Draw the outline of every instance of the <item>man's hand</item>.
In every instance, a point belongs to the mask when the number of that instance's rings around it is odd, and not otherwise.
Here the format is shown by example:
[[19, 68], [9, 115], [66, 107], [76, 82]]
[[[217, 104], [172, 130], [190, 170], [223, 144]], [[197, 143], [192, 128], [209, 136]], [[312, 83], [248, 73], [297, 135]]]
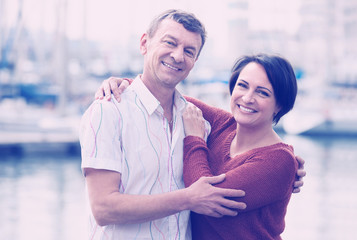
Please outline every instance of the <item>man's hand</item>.
[[294, 186], [293, 193], [299, 193], [301, 191], [301, 187], [302, 187], [304, 183], [302, 178], [306, 176], [306, 171], [304, 170], [304, 166], [305, 162], [300, 156], [296, 156], [296, 160], [298, 161], [299, 165], [299, 169], [297, 171], [297, 177], [298, 177], [296, 181], [294, 182]]
[[114, 96], [117, 101], [120, 102], [121, 98], [120, 96], [122, 93], [129, 85], [130, 84], [128, 79], [124, 78], [111, 77], [103, 81], [101, 85], [95, 94], [95, 99], [101, 99], [106, 98], [109, 102], [111, 99], [112, 92]]
[[218, 188], [211, 185], [216, 184], [222, 182], [225, 178], [225, 174], [220, 174], [222, 175], [211, 177], [202, 177], [186, 189], [190, 192], [188, 197], [191, 201], [191, 205], [189, 208], [190, 210], [195, 212], [201, 214], [214, 217], [231, 216], [236, 216], [238, 213], [237, 209], [246, 209], [246, 204], [242, 202], [238, 202], [233, 200], [228, 199], [225, 197], [241, 197], [245, 196], [245, 192], [241, 190]]

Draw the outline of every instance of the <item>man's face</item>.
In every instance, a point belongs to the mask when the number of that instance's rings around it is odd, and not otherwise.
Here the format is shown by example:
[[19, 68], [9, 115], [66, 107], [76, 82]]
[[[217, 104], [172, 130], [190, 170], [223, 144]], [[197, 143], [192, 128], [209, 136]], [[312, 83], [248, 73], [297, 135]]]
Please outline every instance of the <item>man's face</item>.
[[171, 19], [165, 19], [160, 24], [155, 34], [151, 38], [146, 34], [143, 35], [141, 39], [141, 52], [145, 57], [143, 80], [147, 81], [148, 78], [150, 82], [155, 81], [155, 85], [159, 84], [164, 87], [173, 88], [180, 82], [186, 78], [195, 64], [202, 42], [200, 34], [191, 32], [185, 29], [182, 25]]

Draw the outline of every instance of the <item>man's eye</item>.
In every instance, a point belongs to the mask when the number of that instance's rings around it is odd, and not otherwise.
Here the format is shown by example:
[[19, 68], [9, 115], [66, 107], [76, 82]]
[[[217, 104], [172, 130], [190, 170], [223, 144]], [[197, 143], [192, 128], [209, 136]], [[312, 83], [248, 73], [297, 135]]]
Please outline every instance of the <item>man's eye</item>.
[[175, 46], [174, 42], [168, 41], [166, 41], [167, 44], [173, 46]]
[[190, 57], [194, 57], [194, 53], [192, 51], [186, 50], [186, 52], [185, 50], [186, 54], [190, 56]]

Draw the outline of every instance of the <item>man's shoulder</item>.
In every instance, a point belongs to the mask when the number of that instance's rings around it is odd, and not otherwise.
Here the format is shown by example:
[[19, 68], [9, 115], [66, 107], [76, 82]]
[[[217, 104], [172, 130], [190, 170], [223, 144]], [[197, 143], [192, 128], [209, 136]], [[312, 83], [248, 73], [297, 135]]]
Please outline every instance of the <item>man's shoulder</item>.
[[86, 118], [96, 116], [103, 116], [114, 115], [112, 116], [118, 115], [119, 112], [123, 110], [120, 109], [122, 108], [127, 104], [127, 100], [123, 97], [120, 103], [115, 100], [113, 96], [112, 96], [111, 100], [102, 99], [98, 99], [92, 102], [83, 115], [83, 118]]

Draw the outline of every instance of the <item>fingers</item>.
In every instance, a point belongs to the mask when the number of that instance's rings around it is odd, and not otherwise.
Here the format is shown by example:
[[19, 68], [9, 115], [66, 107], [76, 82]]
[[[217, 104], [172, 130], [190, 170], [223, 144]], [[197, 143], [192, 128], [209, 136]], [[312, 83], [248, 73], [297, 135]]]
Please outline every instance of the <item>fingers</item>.
[[294, 188], [293, 191], [293, 193], [299, 193], [301, 191], [300, 188]]
[[119, 93], [123, 93], [123, 92], [130, 84], [128, 80], [124, 79], [123, 80], [119, 87], [118, 86], [118, 91]]
[[206, 183], [212, 184], [216, 184], [224, 181], [225, 177], [225, 174], [221, 174], [221, 175], [209, 177], [202, 177], [208, 182]]
[[[239, 202], [235, 200], [231, 200], [226, 198], [232, 198], [243, 197], [245, 196], [245, 192], [243, 190], [231, 189], [222, 188], [216, 187], [213, 186], [216, 193], [217, 194], [222, 198], [219, 202], [219, 203], [222, 207], [232, 209], [245, 209], [247, 205], [243, 202]], [[225, 178], [225, 174], [222, 174], [217, 176], [211, 177], [205, 177], [205, 179], [208, 183], [212, 184], [216, 184], [222, 182]], [[225, 213], [222, 215], [226, 215]]]
[[226, 208], [235, 209], [243, 210], [248, 206], [243, 202], [239, 202], [235, 200], [231, 200], [226, 198], [222, 198], [224, 199], [220, 202], [220, 205]]
[[111, 94], [113, 93], [114, 96], [117, 101], [120, 102], [121, 98], [120, 96], [123, 91], [130, 85], [129, 81], [125, 79], [114, 77], [110, 77], [102, 82], [102, 83], [95, 95], [96, 100], [97, 99], [102, 99], [104, 98], [108, 100], [108, 101], [111, 100]]
[[[245, 192], [242, 190], [232, 189], [228, 189], [224, 188], [214, 187], [218, 194], [222, 195], [224, 197], [241, 197], [245, 196]], [[209, 177], [201, 177], [202, 180], [212, 185], [220, 183], [224, 181], [226, 175], [225, 174], [221, 174], [221, 175]], [[234, 202], [236, 201], [231, 201]], [[227, 207], [229, 207], [228, 205]]]
[[301, 181], [295, 181], [294, 184], [293, 193], [299, 193], [301, 190], [301, 188], [304, 184], [304, 182], [300, 180]]
[[215, 211], [212, 212], [214, 216], [215, 217], [219, 218], [225, 216], [235, 216], [239, 213], [238, 212], [233, 210], [222, 207], [218, 207]]
[[119, 86], [120, 87], [113, 88], [113, 94], [116, 100], [119, 102], [121, 101], [121, 97], [120, 97], [123, 92], [130, 84], [128, 80], [123, 79], [123, 80]]
[[298, 169], [297, 171], [297, 175], [298, 175], [300, 179], [306, 176], [306, 171], [303, 169]]
[[185, 112], [186, 110], [186, 114], [196, 117], [201, 117], [203, 116], [202, 113], [201, 109], [200, 109], [193, 104], [189, 102], [186, 107]]
[[[212, 209], [204, 213], [204, 215], [205, 215], [218, 218], [225, 216], [234, 216], [238, 215], [239, 212], [233, 209], [228, 208], [223, 205], [219, 205]], [[235, 208], [238, 209], [245, 209], [246, 207], [247, 206], [243, 203], [240, 204], [243, 205], [239, 208]]]
[[191, 135], [192, 136], [196, 136], [202, 138], [206, 137], [205, 136], [205, 122], [201, 110], [191, 103], [188, 103], [184, 112], [183, 115], [185, 134], [187, 136]]
[[113, 77], [110, 77], [110, 78], [106, 80], [103, 82], [104, 88], [105, 97], [108, 101], [111, 100], [111, 96], [112, 92], [115, 87], [117, 88], [115, 81], [114, 79], [113, 81]]
[[304, 167], [305, 161], [301, 158], [302, 157], [296, 156], [296, 160], [298, 161], [299, 165], [299, 169], [297, 171], [298, 180], [294, 182], [294, 186], [293, 193], [298, 193], [302, 190], [300, 188], [302, 187], [304, 183], [302, 179], [306, 176], [306, 170], [305, 172]]
[[104, 83], [106, 80], [100, 85], [100, 86], [96, 92], [95, 95], [95, 99], [103, 99], [104, 95], [105, 95], [104, 92]]
[[100, 87], [95, 94], [95, 98], [96, 100], [99, 99], [103, 99], [104, 94], [103, 93], [103, 89], [104, 88]]
[[111, 98], [110, 81], [109, 83], [110, 79], [111, 78], [104, 80], [99, 88], [95, 94], [95, 99], [103, 99], [104, 97], [109, 101]]
[[225, 174], [220, 174], [222, 175], [211, 177], [202, 177], [188, 188], [185, 189], [189, 191], [192, 201], [191, 205], [188, 209], [197, 213], [215, 217], [221, 217], [225, 215], [230, 216], [236, 216], [238, 211], [246, 208], [246, 204], [244, 202], [240, 202], [235, 199], [228, 199], [232, 197], [235, 198], [245, 196], [245, 192], [241, 190], [232, 189], [228, 189], [212, 186], [214, 184], [222, 182], [225, 178]]
[[219, 194], [220, 194], [225, 197], [232, 197], [234, 198], [239, 197], [243, 197], [245, 196], [245, 192], [242, 190], [232, 189], [218, 188], [219, 190]]
[[304, 169], [304, 166], [305, 162], [300, 156], [296, 156], [296, 160], [298, 161], [299, 165], [299, 169]]
[[302, 181], [295, 181], [294, 184], [294, 188], [299, 188], [303, 186], [304, 184], [304, 182]]
[[232, 216], [236, 216], [238, 213], [237, 209], [238, 210], [243, 210], [247, 207], [245, 203], [241, 202], [237, 202], [232, 200], [225, 199], [219, 204], [221, 205], [216, 205], [216, 207], [209, 212], [208, 211], [205, 215], [213, 216], [213, 217]]

